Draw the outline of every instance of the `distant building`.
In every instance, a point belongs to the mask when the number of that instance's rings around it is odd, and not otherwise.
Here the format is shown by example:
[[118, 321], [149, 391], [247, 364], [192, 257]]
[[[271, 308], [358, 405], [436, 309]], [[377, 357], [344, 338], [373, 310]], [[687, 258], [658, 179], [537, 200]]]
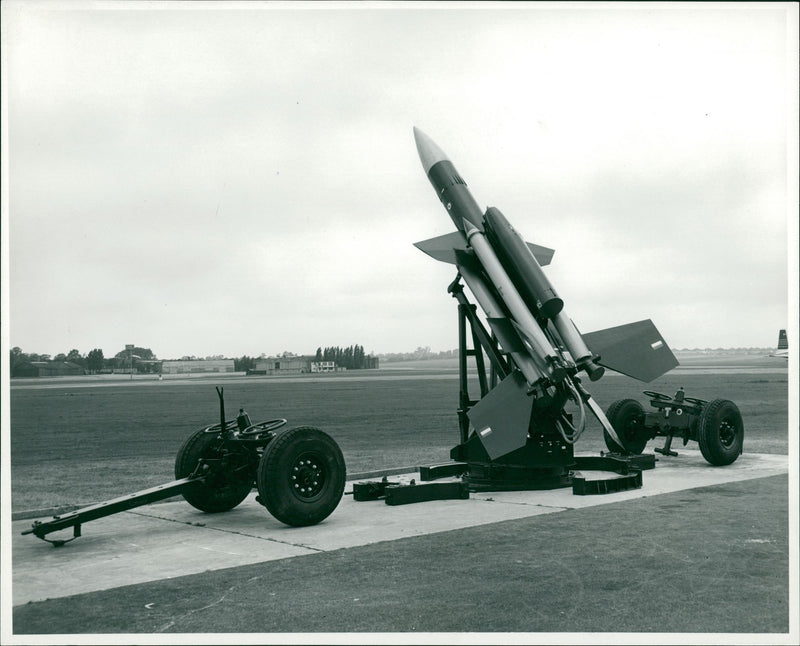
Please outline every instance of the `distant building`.
[[161, 373], [166, 374], [214, 373], [230, 373], [234, 372], [234, 359], [219, 359], [217, 360], [166, 360], [162, 362]]
[[310, 363], [310, 370], [312, 373], [316, 373], [335, 372], [337, 369], [335, 361], [315, 361]]
[[84, 369], [80, 366], [74, 363], [66, 361], [28, 361], [15, 366], [13, 373], [13, 377], [42, 377], [69, 376], [84, 375]]
[[300, 356], [296, 357], [271, 357], [257, 361], [254, 369], [250, 374], [264, 374], [268, 375], [275, 374], [299, 374], [311, 372], [311, 360], [307, 357]]
[[[330, 373], [347, 371], [346, 367], [340, 366], [334, 361], [316, 361], [314, 356], [290, 356], [288, 357], [270, 357], [256, 361], [254, 369], [247, 372], [252, 375], [263, 375], [319, 373]], [[378, 358], [373, 356], [366, 356], [365, 361], [365, 368], [378, 368], [379, 362]]]

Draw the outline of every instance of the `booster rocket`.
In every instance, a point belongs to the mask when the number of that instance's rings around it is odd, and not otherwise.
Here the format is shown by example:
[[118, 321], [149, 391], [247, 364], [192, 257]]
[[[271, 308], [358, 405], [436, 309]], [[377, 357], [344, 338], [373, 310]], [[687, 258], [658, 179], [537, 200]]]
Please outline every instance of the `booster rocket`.
[[[647, 320], [581, 335], [565, 309], [564, 303], [542, 269], [552, 258], [554, 250], [524, 241], [497, 207], [481, 209], [450, 159], [425, 133], [414, 127], [414, 137], [423, 169], [456, 228], [455, 232], [414, 244], [420, 249], [437, 260], [454, 264], [475, 298], [499, 344], [524, 378], [527, 397], [552, 402], [551, 418], [557, 419], [565, 399], [552, 396], [555, 390], [567, 393], [566, 397], [588, 406], [613, 438], [619, 439], [601, 409], [580, 385], [579, 373], [585, 373], [592, 382], [601, 379], [606, 367], [644, 381], [650, 381], [678, 364], [653, 322]], [[568, 441], [576, 439], [580, 431], [573, 428], [574, 433], [562, 433]], [[512, 383], [519, 384], [522, 380], [515, 377]]]

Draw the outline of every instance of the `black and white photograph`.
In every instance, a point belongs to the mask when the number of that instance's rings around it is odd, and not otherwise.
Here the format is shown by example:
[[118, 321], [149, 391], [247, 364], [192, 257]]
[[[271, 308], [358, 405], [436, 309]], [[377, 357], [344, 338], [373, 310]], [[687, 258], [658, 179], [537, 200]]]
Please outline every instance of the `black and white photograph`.
[[0, 0], [2, 121], [0, 362], [0, 643], [9, 644], [796, 644], [800, 641], [798, 494], [799, 176], [800, 6], [795, 2], [544, 2]]

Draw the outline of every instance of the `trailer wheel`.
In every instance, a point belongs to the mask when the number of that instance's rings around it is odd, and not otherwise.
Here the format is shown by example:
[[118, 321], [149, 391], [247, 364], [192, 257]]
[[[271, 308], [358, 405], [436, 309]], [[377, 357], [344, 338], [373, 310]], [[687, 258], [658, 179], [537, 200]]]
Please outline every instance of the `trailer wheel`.
[[[183, 497], [190, 505], [204, 512], [213, 513], [228, 511], [242, 502], [252, 490], [253, 482], [253, 469], [235, 469], [232, 463], [229, 468], [223, 468], [210, 475], [205, 482], [199, 482], [183, 492]], [[175, 479], [185, 478], [194, 472], [200, 458], [219, 459], [223, 457], [222, 444], [219, 434], [208, 433], [206, 429], [201, 429], [188, 438], [178, 452], [175, 462]]]
[[635, 399], [624, 399], [613, 402], [609, 407], [606, 414], [609, 421], [619, 437], [624, 446], [620, 447], [607, 431], [603, 431], [605, 443], [609, 451], [625, 454], [641, 454], [645, 447], [649, 438], [642, 424], [644, 416], [643, 406]]
[[721, 466], [733, 463], [742, 452], [744, 428], [741, 414], [737, 406], [731, 400], [717, 399], [712, 401], [706, 406], [701, 414], [698, 426], [698, 442], [703, 457], [711, 464], [715, 466]]
[[346, 474], [344, 458], [339, 447], [331, 437], [319, 429], [311, 427], [297, 427], [281, 433], [266, 448], [259, 462], [257, 477], [259, 500], [277, 520], [291, 526], [305, 526], [317, 524], [330, 515], [338, 505], [343, 495]]

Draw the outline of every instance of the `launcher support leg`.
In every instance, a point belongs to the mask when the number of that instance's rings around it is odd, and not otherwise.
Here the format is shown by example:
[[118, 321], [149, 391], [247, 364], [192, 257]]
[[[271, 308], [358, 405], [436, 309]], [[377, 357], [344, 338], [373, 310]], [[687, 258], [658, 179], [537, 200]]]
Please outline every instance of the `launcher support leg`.
[[667, 436], [665, 444], [663, 448], [654, 448], [654, 451], [658, 452], [666, 456], [676, 456], [679, 454], [676, 452], [671, 450], [671, 444], [673, 439], [673, 435], [671, 434]]

